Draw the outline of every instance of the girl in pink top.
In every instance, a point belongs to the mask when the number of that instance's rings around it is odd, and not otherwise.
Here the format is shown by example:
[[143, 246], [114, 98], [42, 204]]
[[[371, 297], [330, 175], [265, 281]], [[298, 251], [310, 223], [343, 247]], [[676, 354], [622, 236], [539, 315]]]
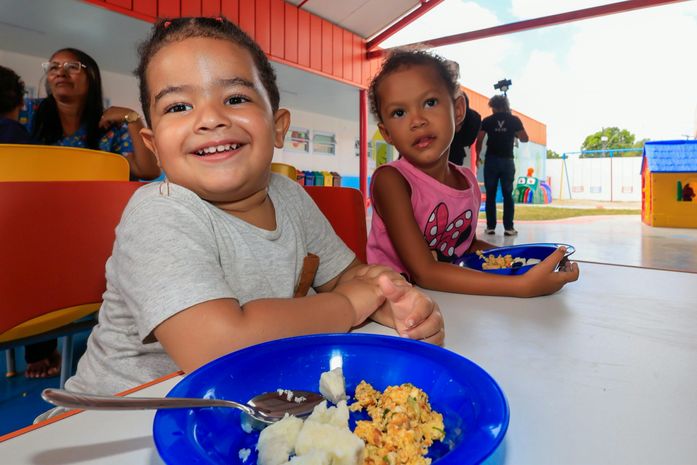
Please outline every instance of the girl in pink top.
[[558, 271], [554, 271], [566, 252], [562, 247], [525, 274], [512, 276], [484, 273], [451, 264], [452, 260], [465, 253], [491, 248], [492, 244], [476, 239], [476, 227], [480, 203], [480, 192], [475, 176], [467, 169], [448, 162], [448, 155], [456, 124], [465, 116], [466, 105], [457, 82], [457, 73], [442, 57], [422, 51], [402, 50], [390, 54], [371, 83], [370, 90], [371, 109], [378, 120], [378, 127], [385, 140], [396, 147], [401, 159], [378, 168], [373, 176], [371, 186], [373, 215], [367, 250], [368, 262], [391, 266], [408, 277], [410, 281], [422, 287], [436, 290], [472, 294], [528, 297], [549, 294], [557, 291], [565, 284], [579, 278], [578, 264], [568, 262]]

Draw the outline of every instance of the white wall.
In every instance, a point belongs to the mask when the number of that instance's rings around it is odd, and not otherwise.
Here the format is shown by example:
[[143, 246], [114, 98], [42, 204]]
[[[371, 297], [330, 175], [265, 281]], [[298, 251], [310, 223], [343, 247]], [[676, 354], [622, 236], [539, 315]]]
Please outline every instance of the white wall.
[[547, 159], [546, 173], [550, 183], [553, 199], [581, 199], [605, 201], [641, 201], [641, 176], [640, 172], [642, 157], [585, 158], [566, 158], [565, 165], [561, 159]]
[[[359, 159], [355, 154], [355, 141], [359, 133], [359, 121], [352, 121], [335, 118], [319, 114], [291, 109], [291, 126], [299, 127], [324, 132], [334, 132], [336, 136], [336, 155], [314, 154], [307, 155], [291, 150], [277, 149], [274, 155], [274, 161], [290, 164], [301, 170], [330, 171], [338, 172], [343, 176], [359, 176]], [[368, 137], [370, 138], [377, 128], [369, 126]]]

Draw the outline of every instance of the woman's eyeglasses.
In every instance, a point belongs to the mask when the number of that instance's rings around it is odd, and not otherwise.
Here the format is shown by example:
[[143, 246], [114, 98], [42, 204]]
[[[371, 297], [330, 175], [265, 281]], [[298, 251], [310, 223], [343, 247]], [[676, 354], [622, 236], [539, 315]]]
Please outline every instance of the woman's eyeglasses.
[[71, 74], [75, 74], [79, 73], [82, 68], [87, 68], [85, 65], [78, 61], [67, 61], [62, 63], [53, 61], [51, 62], [46, 62], [42, 63], [42, 68], [46, 74], [55, 74], [59, 72], [61, 68], [67, 73]]

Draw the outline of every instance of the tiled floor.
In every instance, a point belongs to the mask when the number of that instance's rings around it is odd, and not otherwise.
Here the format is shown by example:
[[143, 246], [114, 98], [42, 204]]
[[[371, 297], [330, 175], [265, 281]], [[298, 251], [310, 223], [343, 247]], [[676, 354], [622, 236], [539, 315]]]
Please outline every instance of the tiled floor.
[[[1, 372], [0, 379], [0, 436], [7, 433], [31, 424], [34, 418], [41, 413], [51, 408], [51, 405], [42, 400], [40, 396], [42, 390], [49, 387], [54, 388], [59, 387], [59, 377], [43, 379], [28, 379], [24, 377], [23, 371], [25, 367], [24, 358], [24, 350], [21, 348], [16, 351], [15, 361], [16, 360], [17, 375], [11, 378], [4, 378], [6, 364], [4, 351], [0, 351], [0, 368]], [[79, 358], [85, 349], [87, 333], [85, 332], [74, 335], [74, 359], [73, 366], [75, 367]]]
[[[480, 222], [478, 233], [483, 239], [498, 245], [505, 245], [535, 242], [561, 242], [574, 245], [576, 249], [575, 260], [685, 271], [697, 273], [697, 229], [652, 228], [641, 223], [640, 215], [581, 217], [551, 222], [516, 222], [516, 228], [520, 234], [516, 237], [505, 237], [500, 223], [494, 236], [483, 234], [484, 223]], [[0, 435], [30, 424], [34, 417], [50, 407], [40, 399], [40, 392], [44, 387], [58, 387], [58, 377], [45, 380], [27, 380], [20, 374], [16, 377], [0, 381]], [[84, 335], [76, 337], [76, 359], [84, 351], [85, 339]], [[17, 353], [18, 369], [23, 371], [22, 352]], [[0, 357], [0, 368], [4, 371], [4, 357]], [[697, 290], [697, 275], [695, 281]]]

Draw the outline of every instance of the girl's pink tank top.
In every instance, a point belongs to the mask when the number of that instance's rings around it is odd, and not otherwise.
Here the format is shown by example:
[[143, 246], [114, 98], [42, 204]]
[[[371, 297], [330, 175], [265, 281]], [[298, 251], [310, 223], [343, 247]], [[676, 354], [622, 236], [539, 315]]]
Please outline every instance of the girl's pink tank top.
[[[378, 170], [388, 166], [396, 168], [408, 183], [411, 189], [411, 201], [415, 219], [422, 233], [427, 246], [433, 251], [439, 261], [453, 261], [468, 250], [475, 236], [479, 210], [481, 203], [481, 193], [476, 177], [469, 169], [451, 163], [450, 168], [456, 171], [466, 178], [470, 187], [464, 190], [455, 189], [437, 181], [411, 164], [404, 157], [382, 166]], [[378, 264], [387, 265], [409, 277], [409, 273], [397, 253], [388, 235], [381, 217], [374, 211], [367, 246], [367, 260], [369, 264]], [[382, 208], [389, 208], [388, 204]]]

